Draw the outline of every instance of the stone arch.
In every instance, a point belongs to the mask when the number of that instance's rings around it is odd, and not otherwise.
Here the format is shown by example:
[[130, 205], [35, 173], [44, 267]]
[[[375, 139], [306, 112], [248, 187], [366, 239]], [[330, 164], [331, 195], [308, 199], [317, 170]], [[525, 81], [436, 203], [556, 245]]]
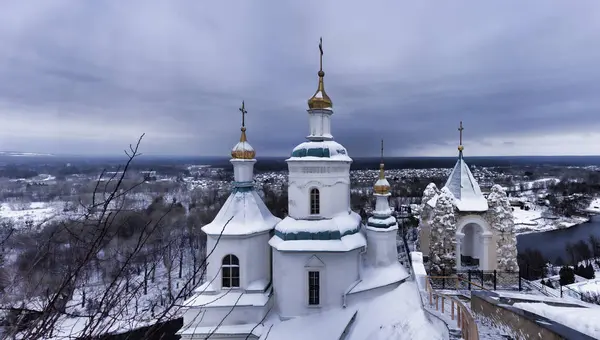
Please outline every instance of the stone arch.
[[492, 257], [490, 255], [491, 252], [493, 232], [489, 223], [480, 215], [459, 215], [456, 227], [456, 263], [457, 269], [462, 269], [462, 258], [470, 260], [477, 261], [479, 270], [493, 270], [496, 266], [491, 261]]

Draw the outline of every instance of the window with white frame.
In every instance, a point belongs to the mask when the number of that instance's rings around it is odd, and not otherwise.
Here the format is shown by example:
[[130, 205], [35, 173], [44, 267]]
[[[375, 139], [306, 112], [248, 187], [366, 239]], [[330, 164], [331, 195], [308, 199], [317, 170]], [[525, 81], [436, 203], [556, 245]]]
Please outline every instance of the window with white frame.
[[318, 189], [313, 187], [310, 191], [310, 214], [312, 215], [316, 215], [320, 214], [320, 193]]
[[318, 306], [320, 303], [320, 271], [308, 271], [308, 304], [314, 306]]
[[222, 287], [227, 288], [239, 288], [240, 284], [240, 273], [239, 260], [235, 255], [229, 254], [223, 258], [222, 263]]

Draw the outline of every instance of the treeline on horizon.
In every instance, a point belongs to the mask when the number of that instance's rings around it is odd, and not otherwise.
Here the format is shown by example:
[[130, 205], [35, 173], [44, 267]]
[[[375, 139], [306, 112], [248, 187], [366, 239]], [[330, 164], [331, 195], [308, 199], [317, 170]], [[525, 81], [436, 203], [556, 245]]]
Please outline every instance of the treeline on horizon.
[[[86, 174], [96, 174], [103, 169], [110, 171], [116, 170], [123, 161], [124, 157], [102, 157], [88, 156], [66, 157], [32, 156], [28, 157], [0, 156], [0, 177], [17, 178], [29, 178], [41, 173], [46, 173], [55, 175]], [[491, 167], [501, 167], [554, 166], [580, 166], [595, 165], [600, 166], [600, 156], [500, 156], [496, 157], [464, 157], [470, 166]], [[207, 165], [212, 167], [230, 169], [230, 157], [180, 157], [140, 156], [132, 166], [132, 170], [154, 170], [165, 175], [190, 175], [184, 165], [197, 164]], [[452, 168], [456, 162], [457, 157], [385, 157], [385, 163], [386, 169], [409, 169]], [[258, 157], [255, 166], [256, 172], [279, 171], [287, 171], [286, 157]], [[373, 170], [379, 168], [380, 159], [376, 157], [354, 157], [351, 169], [356, 170]]]

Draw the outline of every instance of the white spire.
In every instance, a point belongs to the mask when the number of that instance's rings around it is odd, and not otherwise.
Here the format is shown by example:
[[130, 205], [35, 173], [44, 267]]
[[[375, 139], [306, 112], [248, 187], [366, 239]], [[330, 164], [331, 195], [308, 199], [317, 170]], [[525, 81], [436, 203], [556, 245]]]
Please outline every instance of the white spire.
[[368, 219], [368, 227], [377, 228], [384, 228], [397, 227], [396, 219], [392, 216], [392, 211], [389, 205], [390, 185], [385, 177], [383, 155], [383, 140], [381, 140], [381, 157], [379, 177], [374, 186], [374, 195], [376, 198], [375, 210], [373, 212], [373, 216]]

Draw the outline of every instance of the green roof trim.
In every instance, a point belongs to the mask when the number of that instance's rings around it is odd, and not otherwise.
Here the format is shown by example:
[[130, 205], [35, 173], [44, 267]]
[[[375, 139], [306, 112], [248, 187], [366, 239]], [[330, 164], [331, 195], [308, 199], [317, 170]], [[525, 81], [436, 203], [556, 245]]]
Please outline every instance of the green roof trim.
[[372, 215], [371, 218], [380, 220], [384, 220], [389, 218], [391, 216], [382, 216]]
[[254, 181], [234, 181], [233, 184], [234, 187], [253, 187], [254, 185]]
[[310, 148], [308, 149], [302, 148], [300, 149], [294, 150], [292, 153], [292, 157], [312, 157], [329, 158], [330, 156], [330, 152], [329, 148]]
[[254, 186], [234, 186], [232, 190], [232, 193], [245, 192], [250, 192], [254, 190]]
[[343, 234], [338, 231], [330, 231], [316, 232], [304, 231], [289, 233], [285, 233], [275, 229], [275, 235], [285, 241], [302, 240], [340, 240], [342, 237], [358, 233], [360, 230], [361, 225], [359, 224], [355, 229], [346, 231]]
[[394, 220], [393, 222], [385, 223], [381, 223], [370, 221], [367, 222], [367, 226], [375, 228], [388, 228], [393, 226], [397, 224], [398, 223]]

